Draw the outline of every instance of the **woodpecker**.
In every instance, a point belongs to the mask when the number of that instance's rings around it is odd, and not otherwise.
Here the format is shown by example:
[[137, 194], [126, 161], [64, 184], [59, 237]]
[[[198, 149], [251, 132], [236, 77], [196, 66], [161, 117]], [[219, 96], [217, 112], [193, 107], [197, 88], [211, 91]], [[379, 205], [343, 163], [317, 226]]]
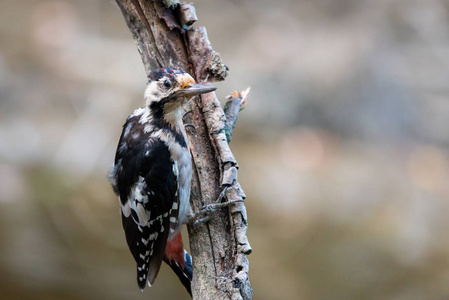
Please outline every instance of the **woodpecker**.
[[189, 292], [192, 275], [192, 264], [190, 255], [184, 250], [180, 229], [192, 213], [189, 201], [192, 171], [192, 161], [187, 137], [182, 120], [183, 112], [183, 104], [190, 100], [193, 96], [214, 91], [217, 87], [201, 84], [196, 84], [194, 79], [186, 72], [178, 69], [162, 68], [149, 73], [149, 82], [144, 94], [145, 106], [137, 109], [127, 118], [119, 141], [113, 166], [108, 174], [114, 191], [118, 196], [121, 208], [122, 222], [128, 246], [137, 264], [137, 283], [142, 292], [147, 282], [150, 287], [155, 281], [163, 259], [173, 269]]

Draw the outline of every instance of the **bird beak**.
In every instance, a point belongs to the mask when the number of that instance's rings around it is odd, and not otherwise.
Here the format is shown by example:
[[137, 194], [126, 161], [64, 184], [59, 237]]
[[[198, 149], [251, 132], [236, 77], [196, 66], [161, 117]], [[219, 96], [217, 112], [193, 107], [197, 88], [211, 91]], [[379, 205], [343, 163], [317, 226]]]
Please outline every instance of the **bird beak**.
[[218, 88], [217, 87], [210, 85], [203, 84], [189, 83], [186, 88], [183, 89], [176, 92], [178, 96], [188, 97], [202, 94], [211, 92], [216, 90]]

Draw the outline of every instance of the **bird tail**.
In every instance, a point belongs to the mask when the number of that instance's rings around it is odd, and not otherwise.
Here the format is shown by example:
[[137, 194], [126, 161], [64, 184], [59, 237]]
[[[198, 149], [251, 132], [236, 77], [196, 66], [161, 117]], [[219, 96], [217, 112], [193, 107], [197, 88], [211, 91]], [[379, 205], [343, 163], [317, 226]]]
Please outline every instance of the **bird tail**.
[[164, 257], [164, 261], [170, 266], [186, 289], [191, 296], [191, 284], [193, 272], [192, 259], [191, 255], [183, 248], [182, 238], [179, 232], [172, 240], [168, 241]]

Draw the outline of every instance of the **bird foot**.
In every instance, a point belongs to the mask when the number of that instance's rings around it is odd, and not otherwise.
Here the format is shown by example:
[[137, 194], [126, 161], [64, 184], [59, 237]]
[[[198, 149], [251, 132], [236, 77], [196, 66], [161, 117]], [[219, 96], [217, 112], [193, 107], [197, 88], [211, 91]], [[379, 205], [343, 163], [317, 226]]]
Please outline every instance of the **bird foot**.
[[186, 123], [184, 120], [185, 117], [189, 114], [193, 114], [193, 110], [191, 109], [186, 111], [185, 111], [182, 117], [184, 123], [184, 127], [186, 130], [189, 126], [193, 131], [197, 131], [196, 130], [195, 126], [190, 123]]
[[201, 224], [205, 223], [211, 220], [213, 216], [214, 216], [218, 209], [232, 205], [239, 202], [243, 202], [243, 199], [226, 201], [227, 202], [220, 202], [225, 198], [225, 194], [228, 187], [225, 187], [215, 202], [204, 206], [197, 212], [192, 214], [188, 219], [188, 223], [190, 223], [194, 229], [198, 228]]

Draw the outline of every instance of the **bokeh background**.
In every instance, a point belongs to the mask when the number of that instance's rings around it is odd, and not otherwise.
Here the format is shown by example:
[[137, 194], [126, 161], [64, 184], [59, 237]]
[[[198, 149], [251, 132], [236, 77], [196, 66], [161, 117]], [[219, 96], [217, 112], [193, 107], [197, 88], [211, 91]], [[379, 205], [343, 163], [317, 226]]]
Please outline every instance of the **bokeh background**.
[[[248, 106], [240, 115], [231, 146], [240, 166], [239, 180], [248, 197], [246, 203], [249, 219], [248, 237], [254, 251], [250, 256], [250, 277], [255, 299], [293, 299], [310, 300], [341, 299], [432, 300], [449, 299], [449, 2], [445, 0], [264, 0], [197, 0], [196, 5], [200, 25], [207, 26], [209, 38], [230, 69], [229, 79], [219, 85], [218, 95], [222, 99], [232, 91], [253, 87]], [[134, 262], [128, 251], [121, 227], [118, 202], [111, 190], [105, 175], [113, 160], [116, 145], [125, 117], [136, 107], [141, 106], [146, 77], [131, 35], [115, 2], [96, 0], [1, 0], [0, 10], [0, 299], [189, 299], [188, 295], [165, 265], [155, 285], [141, 293], [136, 286]]]

